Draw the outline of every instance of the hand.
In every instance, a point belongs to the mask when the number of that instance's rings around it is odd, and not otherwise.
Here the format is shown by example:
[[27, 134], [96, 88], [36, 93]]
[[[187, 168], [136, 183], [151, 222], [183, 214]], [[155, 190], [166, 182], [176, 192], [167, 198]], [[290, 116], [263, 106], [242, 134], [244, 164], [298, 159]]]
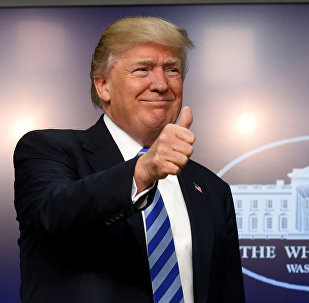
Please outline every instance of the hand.
[[180, 118], [178, 124], [167, 124], [163, 129], [159, 136], [146, 153], [139, 158], [136, 164], [134, 178], [139, 192], [142, 191], [155, 181], [165, 178], [168, 174], [177, 175], [186, 164], [193, 151], [193, 144], [195, 140], [195, 136], [192, 131], [189, 130], [193, 120], [192, 112], [189, 107], [184, 107], [181, 112]]

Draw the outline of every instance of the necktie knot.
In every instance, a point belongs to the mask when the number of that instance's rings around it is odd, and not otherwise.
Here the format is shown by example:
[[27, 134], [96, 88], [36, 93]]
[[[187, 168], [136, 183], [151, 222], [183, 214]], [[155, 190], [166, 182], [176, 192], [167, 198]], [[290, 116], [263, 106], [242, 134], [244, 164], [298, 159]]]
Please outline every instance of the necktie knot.
[[148, 150], [150, 148], [144, 148], [146, 147], [142, 148], [138, 153], [137, 156], [139, 156], [145, 154]]

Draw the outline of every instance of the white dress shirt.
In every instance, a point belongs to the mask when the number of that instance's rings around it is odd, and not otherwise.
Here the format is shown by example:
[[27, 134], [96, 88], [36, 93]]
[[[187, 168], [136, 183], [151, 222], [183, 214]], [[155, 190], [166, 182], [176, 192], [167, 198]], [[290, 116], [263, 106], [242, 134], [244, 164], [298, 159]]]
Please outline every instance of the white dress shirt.
[[[194, 303], [193, 292], [193, 280], [192, 257], [192, 244], [190, 223], [185, 203], [178, 180], [177, 176], [173, 175], [169, 175], [164, 179], [158, 181], [158, 188], [164, 201], [165, 206], [168, 214], [171, 226], [179, 268], [181, 282], [183, 290], [184, 299], [185, 303]], [[105, 113], [104, 117], [104, 121], [107, 127], [118, 147], [125, 161], [127, 161], [135, 157], [143, 147], [125, 132], [112, 122], [110, 118]], [[132, 203], [136, 202], [146, 191], [136, 195], [137, 190], [135, 182], [133, 179], [132, 198]], [[142, 212], [144, 222], [145, 236], [146, 234], [144, 211]]]

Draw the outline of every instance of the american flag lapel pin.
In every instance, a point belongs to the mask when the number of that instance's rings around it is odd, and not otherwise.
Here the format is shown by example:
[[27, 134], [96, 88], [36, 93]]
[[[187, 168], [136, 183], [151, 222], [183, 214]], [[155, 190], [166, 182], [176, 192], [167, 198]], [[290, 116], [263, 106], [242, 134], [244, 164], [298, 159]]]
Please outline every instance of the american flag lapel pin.
[[200, 186], [195, 183], [194, 184], [195, 190], [199, 191], [202, 195], [202, 190]]

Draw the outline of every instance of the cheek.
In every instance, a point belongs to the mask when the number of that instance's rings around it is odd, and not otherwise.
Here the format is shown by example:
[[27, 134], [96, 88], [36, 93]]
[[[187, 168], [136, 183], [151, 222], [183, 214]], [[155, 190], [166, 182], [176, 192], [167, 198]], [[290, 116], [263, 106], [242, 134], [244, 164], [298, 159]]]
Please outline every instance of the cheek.
[[169, 85], [170, 85], [170, 88], [173, 92], [176, 97], [180, 97], [182, 96], [182, 92], [183, 88], [182, 80], [174, 80], [176, 81], [171, 81]]
[[128, 81], [125, 81], [122, 86], [118, 86], [122, 88], [122, 91], [126, 91], [125, 92], [130, 94], [130, 96], [137, 96], [145, 91], [146, 91], [149, 86], [149, 80], [146, 78], [132, 78]]
[[132, 83], [131, 90], [132, 94], [136, 97], [137, 97], [144, 94], [145, 92], [146, 94], [149, 86], [149, 81], [145, 80], [140, 80], [142, 81], [136, 81], [133, 85]]

